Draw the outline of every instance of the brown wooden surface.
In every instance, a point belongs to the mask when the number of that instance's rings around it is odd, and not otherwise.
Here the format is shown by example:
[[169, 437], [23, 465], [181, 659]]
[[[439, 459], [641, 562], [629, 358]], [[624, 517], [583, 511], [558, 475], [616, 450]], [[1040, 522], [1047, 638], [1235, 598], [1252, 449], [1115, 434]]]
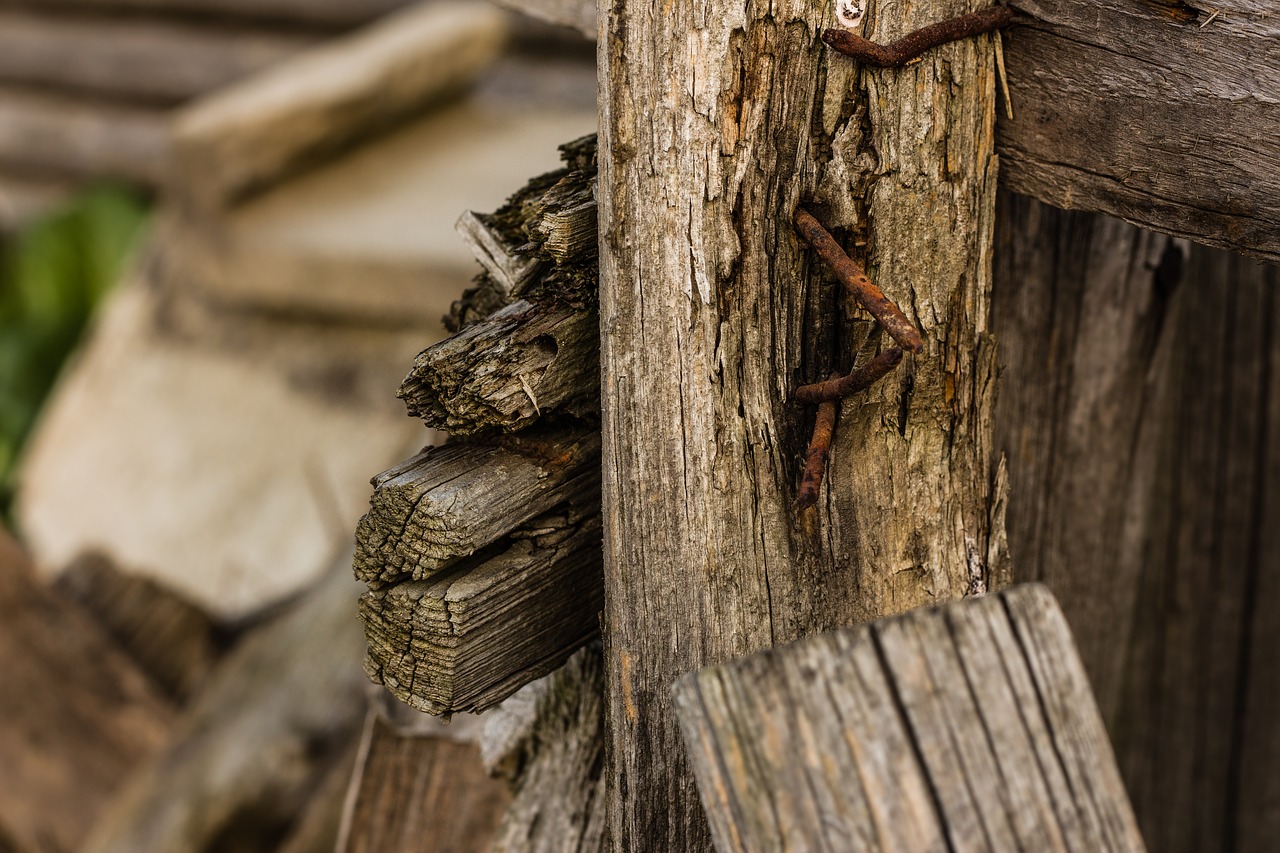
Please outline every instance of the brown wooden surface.
[[441, 737], [398, 734], [394, 727], [371, 711], [352, 785], [350, 814], [336, 853], [485, 853], [512, 798], [504, 783], [486, 775], [478, 745]]
[[172, 104], [205, 93], [268, 66], [316, 42], [316, 35], [199, 24], [188, 25], [133, 19], [125, 20], [0, 9], [0, 81], [88, 93], [101, 96]]
[[510, 533], [510, 545], [491, 557], [468, 561], [427, 580], [413, 580], [370, 591], [361, 597], [359, 610], [368, 643], [365, 671], [400, 700], [428, 714], [483, 711], [529, 682], [551, 672], [598, 632], [598, 616], [603, 604], [603, 584], [600, 558], [599, 481], [575, 498], [575, 504], [540, 517]]
[[0, 769], [0, 848], [22, 852], [76, 850], [94, 821], [116, 794], [120, 779], [163, 747], [174, 725], [175, 710], [150, 679], [93, 618], [74, 601], [37, 583], [27, 558], [6, 532], [0, 529]]
[[[625, 850], [700, 850], [710, 844], [666, 690], [676, 676], [702, 665], [820, 630], [982, 590], [1001, 575], [999, 497], [992, 495], [988, 468], [995, 355], [985, 338], [994, 193], [995, 56], [990, 36], [951, 45], [904, 70], [860, 71], [850, 59], [829, 53], [816, 34], [833, 23], [834, 8], [809, 4], [676, 3], [663, 8], [629, 1], [610, 7], [601, 28], [602, 118], [600, 153], [601, 291], [606, 605], [604, 624], [608, 685], [610, 826], [614, 844]], [[924, 351], [865, 394], [844, 402], [820, 500], [810, 514], [792, 511], [813, 412], [791, 401], [793, 389], [868, 359], [887, 339], [858, 307], [843, 304], [836, 286], [791, 231], [794, 206], [810, 204], [924, 335]], [[970, 5], [951, 2], [877, 9], [871, 35], [884, 41]]]
[[1280, 671], [1270, 654], [1280, 611], [1274, 579], [1280, 560], [1274, 521], [1280, 484], [1277, 367], [1280, 357], [1276, 269], [1221, 251], [1181, 244], [1104, 217], [1059, 211], [1015, 196], [1003, 197], [997, 239], [993, 329], [1000, 342], [1002, 370], [998, 446], [1007, 456], [1010, 483], [1009, 542], [1018, 578], [1045, 582], [1056, 592], [1073, 627], [1146, 837], [1154, 850], [1268, 850], [1280, 817], [1280, 794], [1272, 769], [1280, 753]]
[[599, 321], [594, 307], [576, 308], [549, 300], [517, 301], [420, 354], [398, 392], [410, 414], [421, 418], [427, 425], [460, 436], [488, 430], [516, 431], [535, 422], [544, 410], [583, 415], [599, 412]]
[[1013, 8], [1031, 15], [1031, 23], [1008, 30], [1004, 49], [1014, 116], [1000, 120], [1001, 180], [1014, 190], [1060, 206], [1107, 212], [1144, 226], [1276, 260], [1280, 259], [1280, 132], [1280, 50], [1280, 20], [1269, 0], [1226, 0], [1198, 5], [1170, 0], [1095, 0], [1018, 0]]
[[706, 669], [678, 681], [675, 691], [681, 723], [719, 851], [814, 851], [1039, 850], [1144, 851], [1107, 737], [1062, 613], [1044, 586], [1021, 586], [1010, 591], [804, 639], [798, 643]]

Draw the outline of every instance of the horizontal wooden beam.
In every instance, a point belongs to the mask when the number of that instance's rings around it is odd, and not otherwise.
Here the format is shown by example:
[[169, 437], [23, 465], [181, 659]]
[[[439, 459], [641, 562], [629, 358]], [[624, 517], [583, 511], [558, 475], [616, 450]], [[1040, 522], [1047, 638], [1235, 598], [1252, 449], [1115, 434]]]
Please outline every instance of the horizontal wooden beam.
[[1103, 212], [1145, 227], [1272, 260], [1280, 260], [1280, 50], [1280, 19], [1272, 4], [1255, 0], [1092, 0], [1017, 0], [1015, 8], [1031, 17], [1005, 34], [1004, 50], [1014, 118], [1001, 117], [998, 128], [1001, 176], [1009, 188], [1057, 206]]
[[598, 478], [578, 495], [576, 505], [539, 518], [510, 534], [511, 544], [498, 555], [476, 562], [466, 562], [427, 580], [404, 582], [362, 595], [359, 609], [369, 646], [365, 666], [370, 677], [408, 705], [429, 714], [482, 711], [507, 698], [522, 686], [556, 669], [598, 632], [598, 616], [603, 604]]
[[599, 411], [599, 326], [596, 308], [576, 308], [545, 299], [535, 302], [519, 300], [420, 353], [398, 392], [411, 413], [432, 427], [463, 435], [497, 427], [508, 432], [522, 429], [535, 421], [544, 409], [583, 415]]
[[317, 35], [253, 30], [242, 27], [213, 27], [208, 24], [179, 24], [18, 11], [0, 10], [0, 81], [57, 88], [120, 98], [175, 103], [211, 91], [290, 56], [316, 41]]
[[718, 851], [1082, 850], [1138, 853], [1144, 849], [1108, 740], [1063, 615], [1045, 587], [1029, 585], [992, 596], [968, 600], [823, 635], [701, 671], [680, 680], [674, 692], [681, 724]]
[[355, 576], [375, 588], [402, 580], [427, 578], [501, 539], [512, 530], [580, 493], [584, 484], [599, 478], [600, 435], [595, 428], [571, 428], [531, 431], [499, 440], [434, 447], [374, 477], [370, 508], [356, 529]]

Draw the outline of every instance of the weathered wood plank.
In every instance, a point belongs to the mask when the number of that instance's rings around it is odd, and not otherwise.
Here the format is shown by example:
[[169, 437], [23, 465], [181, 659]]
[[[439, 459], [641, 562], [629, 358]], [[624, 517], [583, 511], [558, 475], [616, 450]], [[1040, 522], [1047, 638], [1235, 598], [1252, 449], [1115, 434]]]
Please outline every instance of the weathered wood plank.
[[219, 209], [350, 145], [355, 140], [388, 127], [427, 105], [462, 90], [495, 57], [506, 35], [505, 14], [482, 3], [436, 2], [416, 5], [343, 39], [334, 40], [190, 105], [174, 121], [175, 176], [170, 188], [196, 212]]
[[465, 211], [454, 227], [457, 232], [471, 249], [476, 259], [506, 297], [518, 291], [531, 281], [545, 264], [545, 260], [533, 254], [520, 254], [515, 250], [519, 248], [510, 244], [493, 228], [486, 222], [487, 217], [472, 211]]
[[[494, 840], [491, 853], [603, 853], [606, 849], [606, 819], [605, 810], [603, 664], [599, 645], [590, 645], [573, 656], [559, 671], [528, 686], [517, 698], [531, 700], [532, 707], [515, 711], [530, 716], [514, 741], [504, 738], [505, 767], [512, 769], [515, 797]], [[486, 721], [486, 740], [509, 722], [503, 719], [505, 706], [499, 706]]]
[[500, 539], [514, 528], [587, 491], [599, 475], [599, 435], [594, 428], [570, 427], [528, 432], [498, 440], [434, 447], [374, 477], [370, 508], [356, 530], [355, 576], [375, 588], [405, 578], [424, 579]]
[[677, 708], [719, 851], [846, 850], [1144, 850], [1099, 714], [1062, 613], [1044, 587], [1026, 587], [816, 637], [681, 678], [675, 689]]
[[[610, 733], [610, 820], [613, 843], [627, 850], [704, 850], [709, 839], [679, 748], [679, 731], [663, 686], [688, 669], [820, 630], [982, 590], [998, 572], [1001, 501], [993, 494], [988, 461], [995, 373], [987, 319], [994, 192], [995, 52], [990, 36], [949, 45], [905, 69], [865, 70], [826, 49], [817, 34], [835, 21], [832, 5], [679, 2], [662, 7], [623, 1], [602, 21], [600, 178], [602, 375], [607, 663]], [[844, 402], [818, 506], [799, 513], [791, 505], [814, 413], [791, 400], [793, 389], [873, 356], [886, 338], [855, 304], [841, 305], [839, 290], [793, 233], [791, 217], [798, 203], [810, 204], [924, 336], [924, 350], [867, 393]], [[888, 41], [935, 19], [975, 8], [965, 1], [880, 6], [870, 10], [871, 37]]]
[[599, 411], [599, 328], [596, 308], [579, 308], [544, 299], [517, 301], [421, 353], [396, 395], [405, 401], [409, 412], [431, 426], [462, 436], [494, 428], [509, 432], [529, 426], [545, 411], [565, 412], [582, 417]]
[[227, 16], [271, 22], [290, 22], [331, 27], [360, 24], [408, 4], [411, 0], [2, 0], [1, 6], [19, 8], [61, 9], [99, 13], [147, 12], [169, 15]]
[[147, 850], [272, 849], [282, 839], [334, 763], [342, 758], [346, 745], [358, 736], [366, 705], [359, 660], [363, 639], [353, 614], [358, 587], [340, 567], [336, 566], [293, 610], [245, 638], [225, 659], [195, 700], [185, 710], [169, 747], [124, 783], [110, 810], [100, 818], [82, 849], [94, 853], [122, 853]]
[[603, 605], [598, 479], [574, 498], [579, 504], [536, 519], [510, 534], [512, 542], [502, 553], [479, 562], [467, 561], [427, 580], [414, 580], [366, 593], [360, 600], [360, 613], [369, 646], [365, 666], [368, 676], [406, 704], [431, 715], [483, 710], [503, 700], [529, 682], [555, 670], [598, 631], [598, 615]]
[[1173, 0], [1101, 0], [1084, 4], [1070, 0], [1018, 0], [1014, 7], [1031, 15], [1030, 23], [1010, 29], [1005, 39], [1005, 54], [1014, 118], [1001, 117], [999, 134], [1003, 179], [1013, 189], [1059, 206], [1105, 212], [1146, 227], [1275, 260], [1280, 258], [1280, 91], [1280, 23], [1269, 0], [1227, 0], [1192, 4]]
[[93, 618], [74, 601], [37, 583], [28, 559], [4, 530], [0, 530], [0, 768], [0, 849], [20, 852], [78, 849], [93, 822], [114, 798], [121, 778], [162, 748], [174, 726], [175, 710], [150, 679]]
[[586, 0], [521, 0], [495, 0], [498, 4], [529, 16], [554, 24], [571, 28], [594, 40], [597, 35], [597, 24], [596, 3]]
[[478, 745], [446, 737], [402, 733], [373, 710], [367, 722], [360, 757], [352, 782], [352, 797], [336, 853], [486, 853], [511, 798], [505, 784], [486, 775]]
[[169, 153], [168, 114], [161, 110], [111, 104], [16, 89], [0, 88], [0, 164], [25, 176], [42, 172], [52, 175], [119, 179], [156, 186], [165, 176]]
[[81, 17], [0, 9], [0, 81], [57, 88], [112, 97], [174, 103], [201, 95], [297, 53], [317, 40], [315, 35], [223, 27]]
[[1269, 569], [1276, 564], [1271, 508], [1280, 489], [1275, 462], [1275, 366], [1280, 347], [1276, 268], [1149, 233], [1105, 217], [1059, 211], [1022, 198], [1005, 197], [999, 218], [993, 328], [1001, 343], [1002, 385], [998, 410], [998, 447], [1007, 455], [1010, 482], [1009, 543], [1019, 580], [1042, 580], [1057, 594], [1077, 636], [1144, 832], [1154, 848], [1171, 851], [1268, 849], [1266, 827], [1280, 808], [1280, 791], [1264, 778], [1280, 741], [1276, 668], [1263, 649], [1276, 613]]

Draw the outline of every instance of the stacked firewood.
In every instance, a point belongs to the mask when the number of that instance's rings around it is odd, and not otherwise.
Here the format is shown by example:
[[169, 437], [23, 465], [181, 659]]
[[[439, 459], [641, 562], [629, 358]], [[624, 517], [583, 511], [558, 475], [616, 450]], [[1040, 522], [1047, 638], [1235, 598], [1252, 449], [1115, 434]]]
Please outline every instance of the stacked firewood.
[[399, 392], [412, 415], [454, 436], [450, 444], [430, 448], [375, 477], [371, 505], [356, 531], [355, 574], [370, 587], [359, 603], [368, 641], [366, 672], [409, 706], [437, 715], [484, 710], [558, 667], [596, 634], [603, 599], [599, 505], [600, 461], [596, 268], [595, 141], [590, 136], [561, 147], [565, 168], [534, 179], [495, 214], [466, 214], [458, 226], [485, 269], [474, 287], [455, 306], [449, 323], [457, 334], [421, 353]]

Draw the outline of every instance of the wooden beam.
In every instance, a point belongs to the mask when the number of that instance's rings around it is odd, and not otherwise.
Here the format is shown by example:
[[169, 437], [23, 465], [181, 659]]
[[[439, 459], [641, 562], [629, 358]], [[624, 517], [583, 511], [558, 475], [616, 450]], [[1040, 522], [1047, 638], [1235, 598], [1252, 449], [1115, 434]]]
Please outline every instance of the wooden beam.
[[0, 10], [0, 81], [90, 93], [102, 96], [172, 104], [208, 92], [291, 56], [317, 41], [317, 35], [254, 30], [241, 27], [217, 27], [75, 16]]
[[[609, 809], [613, 844], [633, 851], [705, 849], [708, 839], [664, 685], [688, 669], [832, 627], [983, 589], [1000, 572], [1001, 502], [992, 493], [988, 456], [995, 382], [994, 349], [986, 332], [994, 193], [995, 52], [989, 35], [951, 45], [904, 69], [866, 70], [827, 50], [816, 34], [835, 21], [831, 5], [675, 2], [656, 16], [650, 4], [629, 1], [610, 6], [601, 41], [600, 235], [606, 604], [604, 624], [610, 726]], [[815, 412], [794, 402], [794, 389], [868, 360], [888, 338], [836, 284], [792, 229], [799, 203], [811, 204], [924, 337], [923, 349], [877, 386], [844, 402], [818, 504], [805, 510], [793, 503]], [[968, 3], [880, 5], [871, 36], [889, 41]]]
[[467, 561], [427, 580], [414, 580], [371, 591], [361, 597], [359, 610], [369, 646], [365, 666], [367, 674], [406, 704], [433, 715], [483, 711], [556, 668], [598, 632], [598, 615], [603, 605], [598, 480], [577, 497], [578, 504], [539, 518], [510, 533], [511, 544], [498, 555], [479, 561]]
[[220, 209], [349, 146], [354, 140], [382, 131], [432, 103], [461, 91], [494, 59], [506, 35], [506, 15], [481, 3], [444, 2], [419, 4], [352, 35], [325, 44], [194, 103], [179, 114], [174, 128], [175, 174], [170, 189], [195, 212]]
[[583, 493], [598, 477], [599, 434], [592, 428], [554, 428], [497, 440], [432, 448], [376, 476], [369, 509], [356, 530], [355, 576], [375, 588], [406, 578], [417, 580], [431, 576], [507, 535], [512, 529]]
[[599, 326], [596, 308], [578, 308], [546, 299], [531, 302], [520, 299], [420, 354], [398, 392], [410, 412], [430, 426], [461, 436], [497, 428], [510, 433], [532, 424], [546, 410], [582, 416], [595, 414], [599, 408]]
[[1145, 849], [1066, 622], [1051, 595], [1042, 586], [1027, 587], [810, 638], [789, 647], [709, 668], [680, 680], [675, 691], [681, 722], [719, 851], [846, 850], [850, 851], [1067, 849], [1140, 852]]
[[95, 101], [0, 87], [0, 165], [23, 176], [39, 175], [119, 179], [155, 186], [165, 177], [169, 157], [168, 114], [162, 110], [102, 103]]
[[1100, 0], [1083, 4], [1073, 0], [1019, 0], [1014, 7], [1030, 16], [1029, 23], [1009, 30], [1004, 44], [1014, 119], [1002, 117], [998, 136], [1003, 179], [1010, 188], [1058, 206], [1104, 212], [1142, 226], [1273, 260], [1280, 259], [1280, 92], [1280, 22], [1269, 5], [1252, 0], [1188, 3], [1177, 0]]

